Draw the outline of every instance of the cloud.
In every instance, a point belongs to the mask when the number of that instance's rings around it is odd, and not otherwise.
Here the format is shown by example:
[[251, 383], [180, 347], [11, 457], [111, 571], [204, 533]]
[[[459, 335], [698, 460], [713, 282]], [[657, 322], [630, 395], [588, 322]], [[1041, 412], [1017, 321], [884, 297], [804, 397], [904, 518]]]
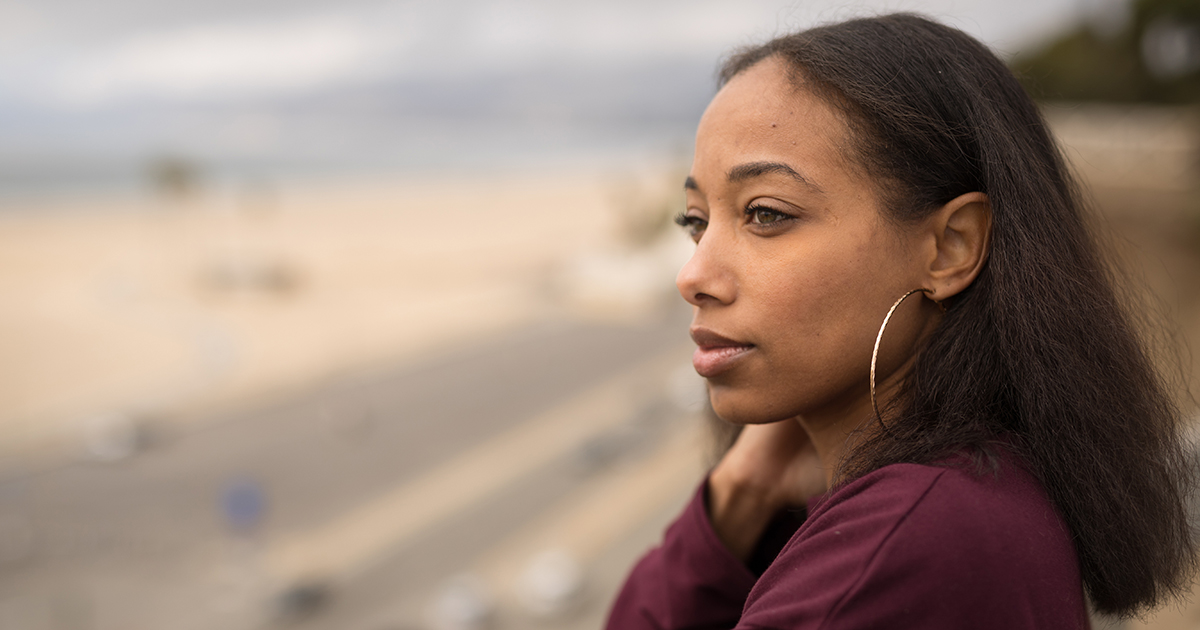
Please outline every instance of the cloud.
[[[710, 67], [729, 49], [814, 23], [895, 9], [926, 11], [1008, 48], [1036, 23], [1058, 23], [1072, 8], [1071, 0], [1013, 0], [1002, 8], [987, 0], [687, 0], [576, 2], [561, 0], [413, 0], [390, 2], [359, 0], [295, 2], [257, 11], [220, 1], [199, 23], [185, 18], [185, 5], [179, 0], [153, 4], [176, 19], [146, 17], [142, 0], [110, 0], [123, 18], [105, 27], [82, 7], [39, 11], [31, 0], [15, 0], [24, 21], [58, 29], [7, 47], [0, 46], [0, 84], [5, 98], [79, 110], [131, 103], [232, 101], [341, 88], [354, 82], [453, 81], [555, 65], [631, 67], [666, 59], [689, 58]], [[1048, 19], [1033, 20], [1028, 13], [1037, 13]]]
[[131, 97], [147, 97], [191, 99], [199, 97], [267, 93], [312, 89], [362, 72], [369, 64], [375, 42], [364, 27], [350, 18], [317, 16], [285, 21], [207, 25], [134, 36], [65, 63], [54, 73], [50, 90], [70, 105], [91, 106]]

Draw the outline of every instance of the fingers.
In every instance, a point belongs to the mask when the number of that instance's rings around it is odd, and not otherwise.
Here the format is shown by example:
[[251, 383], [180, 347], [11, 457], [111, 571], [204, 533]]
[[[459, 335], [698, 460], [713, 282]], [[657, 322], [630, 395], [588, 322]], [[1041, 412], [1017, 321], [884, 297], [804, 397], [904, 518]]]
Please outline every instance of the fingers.
[[754, 546], [766, 525], [781, 508], [803, 505], [809, 497], [824, 491], [825, 477], [815, 450], [803, 428], [795, 421], [790, 420], [772, 424], [747, 426], [732, 447], [714, 469], [709, 478], [709, 512], [715, 531], [728, 548], [740, 557], [744, 557]]
[[752, 492], [762, 496], [769, 507], [776, 509], [791, 505], [802, 504], [810, 497], [823, 492], [826, 484], [825, 473], [816, 452], [805, 430], [795, 421], [789, 420], [771, 424], [747, 426], [733, 446], [714, 470], [721, 473], [722, 479], [731, 481], [743, 492]]

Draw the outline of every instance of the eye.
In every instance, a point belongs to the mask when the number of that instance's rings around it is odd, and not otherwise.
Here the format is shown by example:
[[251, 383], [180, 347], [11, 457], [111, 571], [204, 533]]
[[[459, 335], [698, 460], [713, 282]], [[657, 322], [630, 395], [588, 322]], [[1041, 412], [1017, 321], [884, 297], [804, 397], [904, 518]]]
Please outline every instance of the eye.
[[760, 205], [752, 205], [746, 208], [745, 212], [748, 217], [751, 224], [766, 226], [777, 224], [785, 221], [794, 217], [788, 214]]
[[701, 217], [684, 213], [680, 213], [675, 218], [675, 223], [682, 227], [687, 234], [694, 240], [698, 240], [705, 230], [708, 224], [707, 220]]

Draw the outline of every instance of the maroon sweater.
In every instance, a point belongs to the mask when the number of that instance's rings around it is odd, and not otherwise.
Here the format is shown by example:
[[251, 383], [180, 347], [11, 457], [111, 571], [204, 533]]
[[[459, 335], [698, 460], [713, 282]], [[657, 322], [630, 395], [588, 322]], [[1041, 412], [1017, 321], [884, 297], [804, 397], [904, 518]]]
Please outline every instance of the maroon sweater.
[[662, 545], [648, 553], [636, 566], [615, 603], [607, 627], [611, 630], [674, 629], [951, 629], [996, 630], [1089, 628], [1076, 554], [1066, 526], [1035, 479], [1005, 455], [997, 473], [974, 474], [963, 467], [902, 464], [886, 466], [810, 502], [806, 518], [759, 577], [722, 546], [707, 517], [704, 485], [665, 535]]

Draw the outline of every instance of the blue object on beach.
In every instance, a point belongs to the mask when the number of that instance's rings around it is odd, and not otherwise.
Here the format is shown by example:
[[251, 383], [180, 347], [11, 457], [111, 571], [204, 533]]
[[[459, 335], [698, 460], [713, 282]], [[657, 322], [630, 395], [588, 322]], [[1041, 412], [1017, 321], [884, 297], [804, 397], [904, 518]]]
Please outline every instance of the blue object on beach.
[[261, 523], [265, 512], [266, 504], [265, 492], [262, 485], [256, 480], [251, 478], [238, 478], [229, 482], [222, 491], [221, 504], [225, 520], [232, 529], [246, 531], [251, 530]]

